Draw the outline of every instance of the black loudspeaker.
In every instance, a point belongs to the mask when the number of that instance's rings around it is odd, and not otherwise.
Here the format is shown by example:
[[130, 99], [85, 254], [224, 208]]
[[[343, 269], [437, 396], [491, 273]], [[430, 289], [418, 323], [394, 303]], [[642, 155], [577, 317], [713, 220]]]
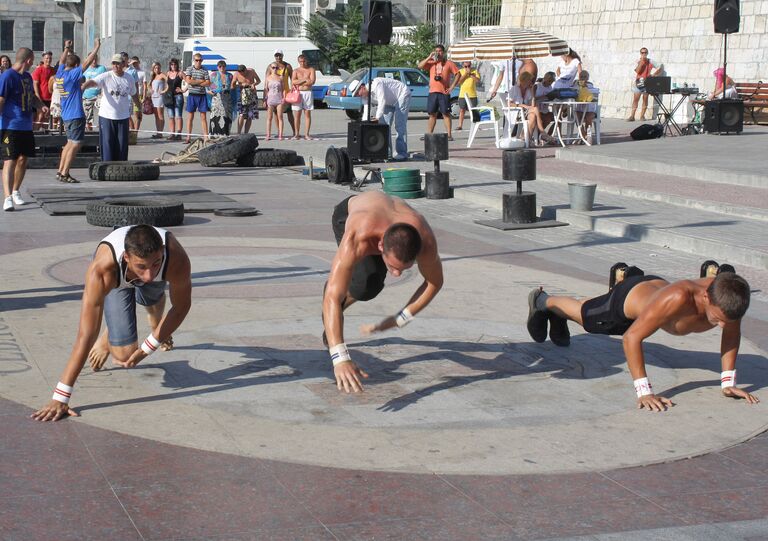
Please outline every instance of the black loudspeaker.
[[705, 131], [709, 133], [727, 134], [728, 133], [741, 133], [743, 129], [744, 105], [742, 100], [732, 99], [722, 99], [718, 100], [706, 101], [704, 109], [704, 119], [703, 123]]
[[388, 157], [388, 150], [390, 138], [388, 125], [378, 123], [361, 121], [359, 122], [349, 122], [348, 129], [347, 152], [352, 160], [368, 160], [373, 161], [380, 160], [386, 160]]
[[714, 15], [713, 20], [715, 33], [727, 34], [739, 32], [740, 14], [739, 0], [715, 0]]
[[361, 44], [389, 45], [392, 34], [392, 5], [390, 1], [378, 0], [366, 0], [363, 4], [362, 8], [363, 14], [363, 20], [361, 28]]

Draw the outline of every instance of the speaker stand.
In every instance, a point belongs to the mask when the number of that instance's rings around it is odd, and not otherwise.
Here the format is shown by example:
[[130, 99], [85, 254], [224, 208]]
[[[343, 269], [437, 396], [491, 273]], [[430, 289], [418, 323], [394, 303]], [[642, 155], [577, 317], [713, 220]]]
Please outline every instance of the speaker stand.
[[368, 88], [367, 103], [368, 117], [367, 119], [370, 123], [371, 119], [371, 113], [372, 99], [371, 95], [372, 85], [372, 77], [373, 57], [374, 47], [372, 43], [370, 46], [369, 73], [368, 74]]

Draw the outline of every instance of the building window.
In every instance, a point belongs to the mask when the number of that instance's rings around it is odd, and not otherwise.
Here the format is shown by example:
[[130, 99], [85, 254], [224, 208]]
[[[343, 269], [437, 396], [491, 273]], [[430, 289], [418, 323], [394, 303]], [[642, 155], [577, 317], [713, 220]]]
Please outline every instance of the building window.
[[303, 36], [303, 6], [304, 4], [302, 0], [272, 0], [270, 8], [270, 24], [269, 33], [275, 36], [298, 37]]
[[7, 51], [14, 51], [14, 20], [2, 20], [0, 23], [0, 50]]
[[74, 33], [75, 21], [62, 21], [62, 40], [63, 38], [62, 46], [63, 50], [63, 43], [70, 39], [74, 44]]
[[192, 1], [188, 0], [180, 0], [178, 4], [178, 34], [179, 38], [198, 36], [202, 36], [206, 35], [206, 12], [207, 2], [203, 0]]
[[45, 21], [38, 21], [32, 20], [32, 47], [33, 51], [39, 51], [41, 52], [45, 50], [44, 29], [45, 31]]

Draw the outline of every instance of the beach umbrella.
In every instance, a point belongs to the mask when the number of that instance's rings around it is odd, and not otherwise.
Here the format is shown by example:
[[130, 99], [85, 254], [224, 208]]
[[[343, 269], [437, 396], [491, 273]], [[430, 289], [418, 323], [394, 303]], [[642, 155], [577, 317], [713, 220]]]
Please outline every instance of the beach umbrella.
[[500, 28], [470, 36], [460, 42], [449, 47], [448, 55], [451, 60], [457, 62], [477, 60], [482, 61], [491, 61], [508, 60], [514, 58], [523, 59], [565, 55], [569, 50], [569, 46], [565, 41], [549, 34], [535, 30], [522, 28]]

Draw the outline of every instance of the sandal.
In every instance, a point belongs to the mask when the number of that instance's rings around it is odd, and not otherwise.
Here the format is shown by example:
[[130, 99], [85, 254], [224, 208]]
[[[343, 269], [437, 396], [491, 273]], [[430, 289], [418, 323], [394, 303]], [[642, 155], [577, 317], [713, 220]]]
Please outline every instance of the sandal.
[[79, 181], [73, 177], [68, 174], [64, 175], [60, 175], [59, 179], [61, 182], [68, 183], [79, 183]]

